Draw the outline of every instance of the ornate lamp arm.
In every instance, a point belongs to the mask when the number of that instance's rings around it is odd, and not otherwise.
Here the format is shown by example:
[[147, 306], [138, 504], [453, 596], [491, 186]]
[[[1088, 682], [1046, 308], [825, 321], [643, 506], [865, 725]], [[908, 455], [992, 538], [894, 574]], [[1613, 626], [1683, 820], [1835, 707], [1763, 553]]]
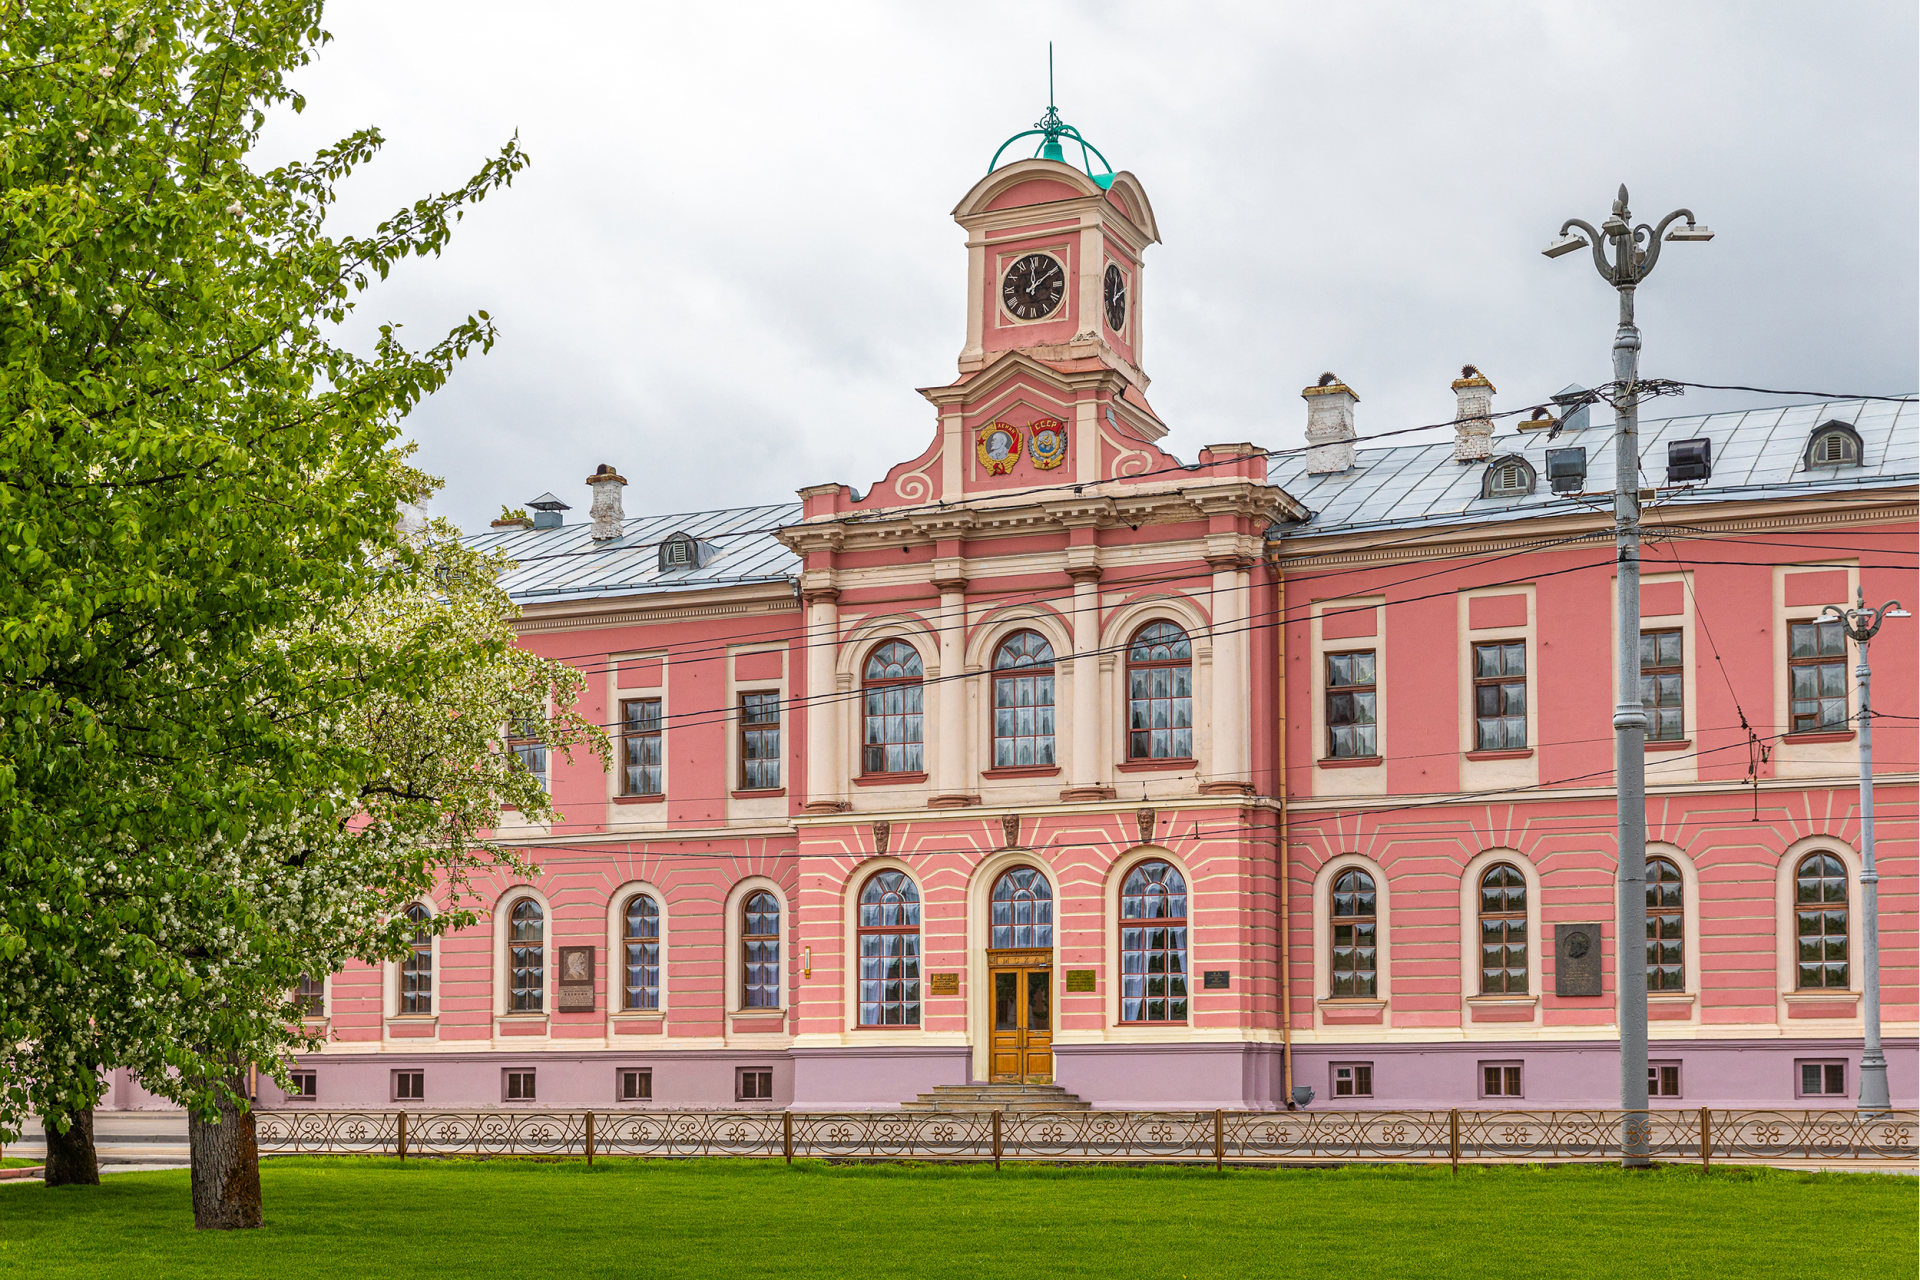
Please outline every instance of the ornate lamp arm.
[[1602, 276], [1612, 283], [1613, 273], [1604, 253], [1605, 237], [1589, 223], [1579, 218], [1569, 218], [1560, 228], [1560, 234], [1563, 238], [1571, 228], [1579, 228], [1587, 238], [1593, 254], [1596, 268]]

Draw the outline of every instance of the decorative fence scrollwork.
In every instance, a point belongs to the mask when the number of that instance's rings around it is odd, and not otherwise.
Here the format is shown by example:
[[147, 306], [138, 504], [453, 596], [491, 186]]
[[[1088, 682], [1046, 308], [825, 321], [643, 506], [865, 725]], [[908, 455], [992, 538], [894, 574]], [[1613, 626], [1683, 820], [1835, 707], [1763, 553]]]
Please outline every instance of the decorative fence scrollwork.
[[1920, 1112], [1892, 1112], [1671, 1109], [1636, 1112], [1609, 1110], [1162, 1112], [1084, 1110], [980, 1112], [568, 1111], [260, 1111], [256, 1137], [262, 1154], [328, 1153], [340, 1154], [803, 1158], [851, 1160], [1329, 1163], [1337, 1162], [1492, 1163], [1613, 1160], [1629, 1134], [1642, 1140], [1654, 1161], [1765, 1164], [1916, 1162]]

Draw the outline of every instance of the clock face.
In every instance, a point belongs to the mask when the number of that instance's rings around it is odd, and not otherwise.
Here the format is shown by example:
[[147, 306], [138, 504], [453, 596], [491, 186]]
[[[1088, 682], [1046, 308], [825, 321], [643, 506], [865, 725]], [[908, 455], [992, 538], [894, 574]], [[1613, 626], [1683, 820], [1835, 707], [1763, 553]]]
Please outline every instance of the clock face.
[[1105, 316], [1108, 327], [1116, 332], [1122, 331], [1125, 323], [1127, 306], [1126, 281], [1117, 265], [1109, 264], [1106, 269], [1104, 279]]
[[1059, 261], [1048, 254], [1034, 253], [1021, 257], [1009, 267], [1003, 279], [1002, 294], [1003, 304], [1012, 315], [1023, 320], [1035, 320], [1047, 316], [1059, 306], [1065, 291], [1065, 273]]

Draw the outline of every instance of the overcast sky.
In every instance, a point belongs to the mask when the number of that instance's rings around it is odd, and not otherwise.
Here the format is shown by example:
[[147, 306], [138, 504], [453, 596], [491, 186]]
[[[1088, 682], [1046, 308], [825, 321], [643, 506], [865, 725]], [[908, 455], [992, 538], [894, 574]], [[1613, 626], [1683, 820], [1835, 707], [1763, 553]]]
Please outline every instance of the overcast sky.
[[[1535, 403], [1566, 384], [1606, 380], [1615, 301], [1585, 255], [1547, 261], [1538, 252], [1568, 215], [1599, 221], [1623, 180], [1642, 219], [1688, 205], [1718, 238], [1670, 247], [1639, 297], [1645, 375], [1834, 392], [1902, 392], [1919, 386], [1920, 99], [1913, 0], [1788, 3], [1427, 3], [795, 5], [332, 0], [325, 21], [336, 39], [298, 80], [308, 110], [275, 118], [259, 158], [282, 160], [374, 123], [390, 140], [381, 159], [353, 179], [339, 216], [357, 230], [423, 193], [457, 184], [516, 130], [534, 165], [462, 223], [444, 257], [410, 263], [364, 297], [353, 340], [392, 320], [423, 346], [474, 309], [491, 311], [502, 338], [409, 419], [422, 466], [447, 480], [432, 508], [471, 529], [549, 488], [586, 513], [585, 477], [603, 461], [627, 475], [630, 514], [782, 501], [803, 485], [838, 480], [863, 489], [929, 442], [934, 412], [913, 389], [952, 381], [964, 334], [965, 236], [949, 215], [1005, 137], [1032, 125], [1046, 107], [1046, 41], [1055, 41], [1059, 111], [1148, 190], [1165, 241], [1147, 254], [1146, 366], [1171, 449], [1190, 461], [1210, 441], [1298, 444], [1306, 417], [1299, 390], [1330, 369], [1358, 391], [1363, 434], [1451, 417], [1450, 380], [1471, 361], [1498, 385], [1497, 410]], [[1693, 392], [1656, 416], [1753, 402]]]

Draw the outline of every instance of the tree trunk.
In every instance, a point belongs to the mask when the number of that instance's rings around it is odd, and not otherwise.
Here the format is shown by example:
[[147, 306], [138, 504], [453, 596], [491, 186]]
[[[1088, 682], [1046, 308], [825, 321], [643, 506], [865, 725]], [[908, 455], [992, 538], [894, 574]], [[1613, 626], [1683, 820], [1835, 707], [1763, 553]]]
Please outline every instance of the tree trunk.
[[[191, 1191], [196, 1229], [256, 1228], [262, 1225], [262, 1204], [254, 1113], [222, 1097], [218, 1107], [218, 1123], [204, 1123], [196, 1112], [188, 1115], [191, 1168]], [[228, 1082], [238, 1094], [244, 1090], [244, 1082], [237, 1079]]]
[[[94, 1142], [94, 1112], [89, 1108], [64, 1117], [42, 1116], [47, 1151], [44, 1171], [45, 1185], [50, 1186], [81, 1185], [99, 1185], [99, 1172], [97, 1154]], [[56, 1120], [64, 1119], [68, 1126], [64, 1135], [56, 1127]]]

